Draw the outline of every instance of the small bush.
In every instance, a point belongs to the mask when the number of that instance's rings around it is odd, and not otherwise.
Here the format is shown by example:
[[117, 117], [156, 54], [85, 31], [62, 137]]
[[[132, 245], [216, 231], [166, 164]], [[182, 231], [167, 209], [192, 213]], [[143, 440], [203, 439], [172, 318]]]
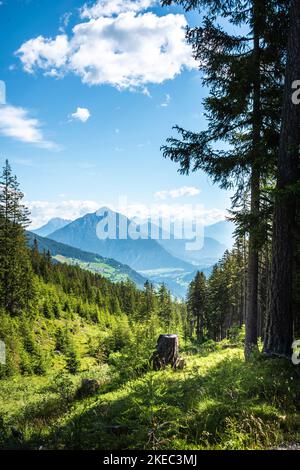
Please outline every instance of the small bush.
[[67, 329], [68, 328], [58, 328], [55, 335], [55, 349], [63, 353], [67, 353], [71, 345], [71, 340], [70, 335]]
[[70, 372], [71, 374], [75, 374], [79, 372], [80, 368], [80, 361], [79, 356], [76, 350], [74, 349], [70, 349], [67, 354], [66, 359], [66, 367], [69, 373]]
[[70, 402], [74, 399], [76, 387], [74, 383], [74, 382], [69, 375], [69, 374], [62, 372], [58, 373], [53, 379], [53, 381], [50, 390], [58, 394], [61, 400], [66, 403]]

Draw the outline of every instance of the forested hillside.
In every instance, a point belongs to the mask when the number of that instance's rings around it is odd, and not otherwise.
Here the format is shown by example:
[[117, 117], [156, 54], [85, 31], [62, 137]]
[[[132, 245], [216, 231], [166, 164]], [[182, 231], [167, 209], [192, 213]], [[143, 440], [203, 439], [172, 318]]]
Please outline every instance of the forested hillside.
[[109, 259], [90, 252], [85, 252], [76, 248], [56, 242], [48, 238], [41, 237], [32, 232], [27, 232], [26, 235], [30, 246], [33, 247], [35, 243], [38, 250], [41, 253], [49, 251], [53, 259], [59, 262], [72, 265], [76, 265], [107, 278], [112, 281], [125, 281], [128, 279], [132, 280], [137, 286], [142, 287], [147, 279], [129, 267], [113, 259]]
[[[51, 369], [53, 360], [61, 353], [66, 353], [66, 365], [70, 354], [78, 370], [80, 362], [71, 338], [75, 323], [90, 325], [92, 333], [99, 331], [94, 348], [102, 335], [107, 336], [107, 346], [96, 354], [108, 353], [119, 350], [133, 334], [137, 334], [141, 326], [152, 325], [154, 329], [165, 328], [169, 330], [180, 328], [183, 332], [185, 317], [185, 306], [172, 301], [168, 291], [164, 285], [156, 292], [150, 283], [146, 282], [143, 291], [139, 290], [132, 281], [113, 283], [101, 276], [82, 269], [78, 266], [71, 266], [53, 261], [48, 249], [41, 254], [36, 238], [31, 249], [27, 247], [27, 236], [24, 228], [28, 223], [28, 211], [22, 204], [23, 195], [19, 189], [16, 178], [12, 174], [10, 166], [6, 161], [1, 180], [0, 206], [1, 210], [1, 246], [0, 250], [1, 262], [1, 327], [1, 339], [5, 342], [7, 351], [6, 365], [1, 365], [1, 376], [5, 377], [17, 373], [45, 373]], [[117, 345], [108, 344], [114, 336]], [[146, 355], [151, 355], [151, 351], [147, 351]]]
[[102, 240], [97, 234], [97, 225], [106, 217], [111, 217], [112, 220], [116, 220], [117, 228], [121, 224], [125, 228], [127, 233], [130, 225], [134, 223], [122, 214], [114, 212], [108, 208], [103, 208], [95, 213], [87, 214], [64, 227], [50, 234], [50, 238], [58, 242], [72, 246], [82, 250], [100, 254], [105, 257], [116, 259], [122, 263], [128, 265], [135, 270], [145, 270], [158, 269], [162, 266], [166, 268], [192, 270], [192, 266], [187, 262], [173, 256], [160, 245], [157, 240], [150, 238], [142, 238], [134, 239], [131, 237], [113, 237]]

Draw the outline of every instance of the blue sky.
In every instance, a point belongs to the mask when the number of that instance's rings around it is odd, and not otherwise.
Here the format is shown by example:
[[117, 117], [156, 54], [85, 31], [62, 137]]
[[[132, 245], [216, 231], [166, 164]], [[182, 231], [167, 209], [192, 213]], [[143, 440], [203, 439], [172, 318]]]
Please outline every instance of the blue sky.
[[103, 0], [86, 3], [78, 0], [4, 0], [0, 6], [1, 24], [0, 36], [2, 47], [0, 55], [1, 70], [0, 79], [5, 82], [7, 90], [6, 105], [0, 106], [0, 160], [9, 159], [25, 193], [35, 226], [54, 216], [74, 218], [105, 204], [117, 208], [118, 196], [127, 196], [129, 205], [139, 205], [142, 211], [154, 204], [163, 204], [165, 211], [179, 211], [184, 204], [200, 205], [204, 222], [209, 223], [222, 218], [230, 204], [229, 194], [211, 185], [206, 175], [199, 173], [188, 176], [179, 175], [175, 164], [162, 158], [160, 147], [172, 133], [172, 126], [178, 124], [188, 129], [197, 130], [206, 128], [201, 101], [207, 92], [201, 85], [200, 75], [191, 58], [189, 50], [183, 39], [185, 21], [197, 23], [196, 15], [185, 16], [179, 8], [160, 8], [151, 0]]

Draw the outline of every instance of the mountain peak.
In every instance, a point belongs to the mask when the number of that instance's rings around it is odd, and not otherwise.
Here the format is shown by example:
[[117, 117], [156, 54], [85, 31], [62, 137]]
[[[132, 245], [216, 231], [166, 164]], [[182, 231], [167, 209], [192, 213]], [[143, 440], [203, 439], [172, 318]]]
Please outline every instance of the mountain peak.
[[72, 221], [70, 220], [58, 217], [54, 217], [52, 218], [48, 221], [48, 225], [50, 223], [61, 223], [59, 222], [65, 223], [65, 222], [69, 223]]
[[[164, 267], [167, 268], [178, 268], [193, 271], [193, 266], [188, 263], [173, 256], [169, 253], [154, 239], [135, 238], [126, 233], [125, 237], [121, 227], [124, 229], [123, 223], [130, 222], [128, 218], [119, 214], [106, 207], [103, 207], [95, 213], [83, 216], [67, 226], [60, 229], [51, 234], [50, 238], [58, 242], [62, 243], [87, 251], [95, 253], [107, 258], [112, 258], [125, 264], [136, 270], [140, 269], [144, 270]], [[110, 237], [101, 238], [97, 229], [98, 223], [106, 214], [104, 213], [109, 213], [118, 216], [115, 229]]]
[[68, 225], [73, 221], [66, 219], [65, 219], [58, 217], [54, 217], [49, 220], [46, 224], [34, 230], [32, 230], [32, 232], [43, 237], [46, 237], [57, 230], [62, 228]]
[[117, 214], [117, 212], [116, 212], [107, 206], [104, 206], [100, 208], [95, 212], [96, 217], [97, 216], [98, 217], [102, 216], [106, 214]]

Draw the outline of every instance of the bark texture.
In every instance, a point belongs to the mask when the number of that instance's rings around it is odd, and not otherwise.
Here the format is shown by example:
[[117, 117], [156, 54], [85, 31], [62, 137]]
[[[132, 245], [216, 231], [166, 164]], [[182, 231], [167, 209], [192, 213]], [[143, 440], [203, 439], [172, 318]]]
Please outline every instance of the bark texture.
[[293, 268], [295, 251], [296, 211], [296, 198], [292, 189], [299, 179], [300, 105], [292, 101], [294, 91], [293, 86], [294, 81], [300, 80], [300, 0], [292, 0], [290, 8], [290, 28], [288, 46], [285, 85], [282, 116], [282, 122], [278, 160], [277, 193], [274, 212], [270, 301], [264, 349], [266, 354], [290, 357], [293, 338]]
[[259, 223], [260, 199], [260, 162], [261, 140], [261, 78], [260, 63], [261, 59], [260, 44], [260, 37], [262, 25], [262, 19], [264, 10], [265, 2], [261, 0], [254, 0], [253, 5], [253, 29], [254, 37], [253, 60], [253, 110], [252, 114], [253, 126], [252, 158], [251, 179], [251, 212], [252, 224], [249, 235], [248, 279], [247, 293], [246, 316], [245, 358], [248, 359], [257, 347], [258, 327], [258, 281], [259, 249], [257, 241], [257, 226]]
[[159, 370], [170, 364], [174, 368], [179, 356], [178, 354], [179, 350], [179, 345], [178, 336], [174, 334], [164, 334], [159, 336], [157, 343], [156, 350], [153, 356], [153, 366], [155, 370]]

